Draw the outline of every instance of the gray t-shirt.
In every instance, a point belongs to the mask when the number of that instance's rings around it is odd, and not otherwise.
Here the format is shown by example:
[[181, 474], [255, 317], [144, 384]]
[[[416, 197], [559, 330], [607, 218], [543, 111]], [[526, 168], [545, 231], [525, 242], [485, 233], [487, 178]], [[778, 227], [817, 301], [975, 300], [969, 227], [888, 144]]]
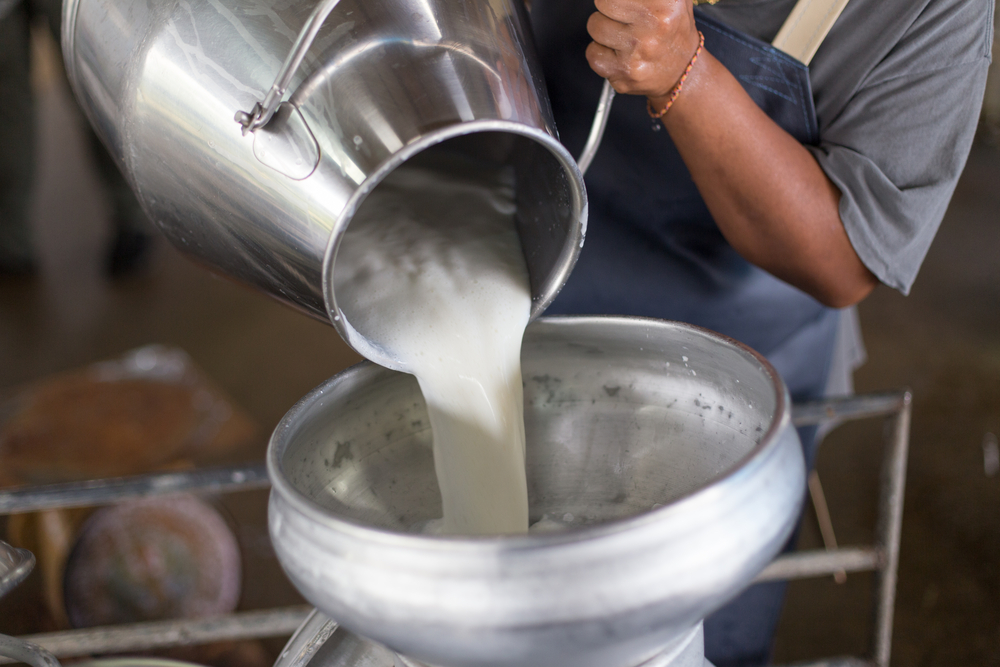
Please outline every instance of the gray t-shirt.
[[[861, 260], [884, 283], [907, 294], [942, 219], [968, 155], [979, 116], [991, 54], [994, 0], [851, 0], [809, 65], [822, 142], [811, 150], [829, 177], [841, 190], [840, 213], [848, 235]], [[707, 15], [770, 43], [794, 5], [796, 0], [723, 0], [714, 6], [701, 5]]]

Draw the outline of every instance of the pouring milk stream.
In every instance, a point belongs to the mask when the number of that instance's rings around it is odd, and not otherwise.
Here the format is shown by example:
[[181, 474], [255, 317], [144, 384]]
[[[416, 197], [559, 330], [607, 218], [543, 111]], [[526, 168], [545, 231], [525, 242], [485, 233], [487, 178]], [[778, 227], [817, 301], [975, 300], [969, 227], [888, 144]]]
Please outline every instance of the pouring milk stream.
[[[435, 165], [414, 159], [393, 171], [368, 198], [342, 239], [333, 279], [342, 312], [353, 328], [416, 376], [425, 399], [432, 428], [435, 467], [442, 497], [443, 519], [437, 529], [444, 534], [490, 535], [523, 533], [529, 529], [520, 351], [524, 330], [531, 317], [532, 299], [527, 266], [515, 222], [515, 179], [512, 166], [498, 166], [453, 156], [440, 158]], [[579, 161], [580, 172], [585, 172], [598, 148], [614, 92], [606, 81], [592, 129]], [[534, 528], [547, 531], [562, 527], [546, 516]]]
[[514, 220], [514, 182], [512, 170], [456, 159], [448, 167], [432, 169], [408, 163], [391, 174], [369, 200], [347, 230], [334, 278], [344, 314], [358, 331], [385, 350], [416, 376], [426, 401], [433, 433], [435, 465], [444, 509], [442, 532], [450, 534], [500, 534], [526, 532], [528, 525], [523, 399], [520, 366], [521, 339], [530, 316], [531, 302], [528, 274]]

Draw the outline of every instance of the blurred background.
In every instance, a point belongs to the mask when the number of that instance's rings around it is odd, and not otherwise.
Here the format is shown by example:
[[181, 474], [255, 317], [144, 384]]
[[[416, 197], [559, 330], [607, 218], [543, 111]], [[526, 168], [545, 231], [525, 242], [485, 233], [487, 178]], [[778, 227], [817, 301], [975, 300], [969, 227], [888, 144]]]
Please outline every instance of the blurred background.
[[[74, 470], [106, 475], [262, 459], [270, 430], [292, 405], [318, 383], [360, 359], [326, 326], [192, 264], [153, 232], [132, 265], [110, 277], [107, 256], [119, 233], [112, 196], [108, 194], [84, 122], [72, 101], [48, 27], [38, 24], [32, 31], [31, 79], [37, 124], [35, 177], [29, 212], [39, 261], [33, 276], [0, 276], [0, 429], [21, 433], [20, 459], [0, 464], [0, 485], [65, 479]], [[912, 388], [914, 408], [893, 647], [894, 666], [1000, 665], [1000, 465], [995, 434], [1000, 434], [1000, 76], [994, 67], [977, 142], [944, 222], [909, 298], [881, 286], [859, 309], [869, 361], [856, 373], [857, 392]], [[166, 527], [180, 515], [211, 532], [217, 524], [231, 537], [204, 547], [219, 563], [236, 562], [231, 588], [213, 593], [216, 604], [247, 610], [302, 602], [285, 580], [271, 551], [266, 528], [266, 491], [221, 496], [150, 518], [150, 508], [134, 508], [133, 514], [97, 515], [88, 509], [49, 517], [0, 518], [0, 536], [25, 542], [52, 555], [0, 608], [0, 632], [17, 635], [92, 623], [73, 610], [73, 596], [101, 595], [87, 589], [90, 573], [111, 558], [97, 545], [113, 542], [114, 526], [155, 522]], [[792, 583], [774, 656], [778, 663], [865, 652], [870, 624], [871, 576], [851, 574], [844, 583], [821, 579]], [[873, 536], [882, 438], [881, 421], [843, 426], [826, 439], [818, 463], [838, 541], [843, 545], [868, 543]], [[110, 436], [99, 423], [74, 434], [92, 446], [80, 461], [68, 461], [30, 426], [70, 398], [90, 416], [115, 413], [122, 427]], [[138, 388], [132, 403], [94, 393], [87, 383], [96, 362], [118, 359], [97, 369], [152, 368], [165, 359], [172, 364], [178, 395]], [[169, 654], [215, 665], [270, 665], [284, 641], [277, 639], [177, 650]], [[139, 619], [199, 612], [139, 604], [111, 609], [108, 618]], [[802, 547], [822, 545], [813, 513], [803, 517]], [[158, 443], [156, 452], [130, 457], [123, 454], [137, 438]], [[179, 410], [176, 401], [193, 397], [204, 413]], [[122, 355], [151, 344], [142, 357]], [[24, 416], [28, 403], [38, 414]]]

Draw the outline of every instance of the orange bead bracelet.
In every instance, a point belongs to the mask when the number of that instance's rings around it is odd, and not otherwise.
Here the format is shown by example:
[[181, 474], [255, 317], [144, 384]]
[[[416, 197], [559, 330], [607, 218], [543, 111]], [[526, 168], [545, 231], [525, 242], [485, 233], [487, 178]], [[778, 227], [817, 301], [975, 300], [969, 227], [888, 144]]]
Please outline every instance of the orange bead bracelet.
[[657, 112], [653, 107], [649, 99], [647, 97], [647, 110], [651, 118], [656, 119], [661, 119], [670, 109], [676, 100], [680, 93], [684, 83], [698, 59], [704, 47], [705, 38], [702, 32], [698, 31], [700, 42], [692, 58], [685, 69], [683, 73], [671, 91], [666, 104], [663, 109]]

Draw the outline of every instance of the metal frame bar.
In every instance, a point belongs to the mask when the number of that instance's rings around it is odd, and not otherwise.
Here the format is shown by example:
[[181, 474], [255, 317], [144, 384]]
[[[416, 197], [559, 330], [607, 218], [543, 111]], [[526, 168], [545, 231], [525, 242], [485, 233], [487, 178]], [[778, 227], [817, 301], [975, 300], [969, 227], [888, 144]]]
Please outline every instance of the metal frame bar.
[[[817, 470], [813, 469], [809, 474], [807, 485], [809, 496], [818, 524], [824, 546], [827, 550], [837, 549], [838, 545], [824, 490]], [[841, 570], [834, 574], [834, 581], [839, 584], [846, 583], [846, 571]]]
[[[908, 391], [832, 399], [797, 405], [793, 407], [793, 422], [797, 427], [886, 416], [890, 426], [885, 458], [882, 467], [875, 544], [871, 546], [797, 552], [778, 557], [759, 574], [755, 582], [812, 578], [844, 572], [875, 571], [873, 647], [869, 659], [847, 657], [800, 663], [794, 667], [889, 667], [912, 400]], [[307, 605], [259, 611], [242, 612], [210, 618], [144, 623], [38, 634], [22, 637], [62, 657], [129, 652], [218, 641], [291, 635], [312, 611]], [[106, 504], [130, 498], [185, 492], [204, 493], [228, 493], [269, 487], [265, 466], [252, 465], [169, 473], [20, 488], [0, 492], [0, 515], [64, 508]], [[0, 657], [0, 664], [13, 662]]]
[[188, 471], [152, 474], [78, 482], [20, 487], [0, 492], [0, 515], [5, 515], [57, 509], [104, 505], [132, 498], [189, 492], [206, 493], [222, 493], [269, 488], [270, 484], [264, 464], [211, 468]]
[[889, 667], [890, 659], [905, 484], [912, 406], [912, 397], [909, 391], [903, 391], [824, 400], [793, 406], [793, 423], [797, 426], [816, 425], [827, 422], [842, 422], [885, 416], [888, 425], [884, 457], [880, 475], [880, 485], [874, 545], [868, 547], [803, 551], [778, 558], [759, 575], [756, 581], [791, 579], [836, 575], [838, 571], [875, 571], [875, 582], [873, 595], [874, 617], [870, 654], [866, 659], [850, 657], [799, 663], [795, 667], [846, 667], [850, 666]]
[[[216, 641], [285, 636], [293, 634], [313, 610], [312, 606], [300, 605], [267, 610], [242, 612], [206, 618], [137, 623], [28, 635], [17, 638], [36, 644], [57, 657], [74, 657], [95, 654], [110, 654], [148, 651], [154, 649], [207, 643]], [[0, 656], [0, 665], [17, 661]]]

